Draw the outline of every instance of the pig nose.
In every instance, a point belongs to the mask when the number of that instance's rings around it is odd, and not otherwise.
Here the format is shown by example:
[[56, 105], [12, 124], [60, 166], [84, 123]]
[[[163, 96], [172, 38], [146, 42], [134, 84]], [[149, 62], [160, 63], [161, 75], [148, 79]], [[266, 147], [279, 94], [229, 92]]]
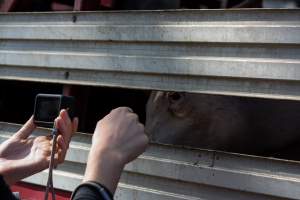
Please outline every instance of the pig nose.
[[151, 134], [151, 132], [149, 128], [147, 127], [145, 127], [145, 132], [149, 139], [151, 138], [153, 134]]
[[149, 141], [153, 142], [154, 140], [155, 142], [155, 138], [154, 133], [153, 135], [149, 128], [145, 127], [145, 132], [149, 139]]

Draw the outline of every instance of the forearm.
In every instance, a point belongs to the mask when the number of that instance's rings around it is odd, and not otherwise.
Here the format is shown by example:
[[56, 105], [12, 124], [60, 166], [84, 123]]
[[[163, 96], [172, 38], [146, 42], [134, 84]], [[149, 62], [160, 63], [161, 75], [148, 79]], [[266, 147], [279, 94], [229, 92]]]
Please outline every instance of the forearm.
[[116, 190], [122, 171], [125, 165], [136, 158], [146, 149], [148, 142], [148, 138], [145, 134], [143, 125], [139, 121], [137, 115], [133, 113], [132, 109], [124, 107], [120, 107], [111, 111], [110, 113], [98, 122], [92, 140], [92, 147], [90, 151], [85, 174], [84, 181], [93, 181], [101, 184], [107, 188], [113, 195]]
[[26, 165], [26, 161], [22, 160], [7, 160], [1, 159], [0, 162], [0, 173], [3, 177], [5, 181], [8, 185], [11, 185], [25, 178], [30, 176], [43, 170], [43, 168], [35, 168], [31, 166], [27, 165], [29, 166]]
[[114, 194], [118, 184], [124, 165], [123, 166], [117, 157], [104, 152], [97, 152], [97, 150], [92, 148], [90, 152], [83, 182], [90, 181], [94, 181], [100, 183], [106, 187], [112, 194]]

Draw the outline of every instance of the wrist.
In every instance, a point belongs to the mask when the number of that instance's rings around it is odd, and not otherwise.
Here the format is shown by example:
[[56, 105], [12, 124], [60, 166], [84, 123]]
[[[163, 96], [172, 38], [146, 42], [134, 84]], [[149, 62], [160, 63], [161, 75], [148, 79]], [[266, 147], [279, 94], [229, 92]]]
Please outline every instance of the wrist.
[[25, 161], [27, 160], [9, 160], [1, 159], [0, 162], [0, 173], [3, 177], [5, 181], [8, 185], [11, 185], [25, 178], [43, 170], [44, 169], [39, 169], [30, 165], [23, 164], [28, 162]]
[[0, 159], [0, 173], [3, 177], [3, 178], [7, 185], [10, 185], [11, 180], [10, 182], [9, 178], [8, 180], [10, 172], [13, 171], [11, 164], [9, 163], [4, 159]]
[[22, 179], [21, 174], [22, 176], [22, 171], [19, 170], [15, 162], [13, 162], [9, 160], [1, 160], [0, 163], [0, 173], [3, 177], [4, 181], [5, 179], [6, 184], [10, 186], [11, 185], [17, 182]]
[[90, 181], [94, 181], [99, 183], [103, 185], [113, 194], [114, 194], [124, 166], [123, 162], [117, 154], [111, 151], [97, 149], [92, 147], [90, 152], [89, 155], [85, 174], [83, 182]]

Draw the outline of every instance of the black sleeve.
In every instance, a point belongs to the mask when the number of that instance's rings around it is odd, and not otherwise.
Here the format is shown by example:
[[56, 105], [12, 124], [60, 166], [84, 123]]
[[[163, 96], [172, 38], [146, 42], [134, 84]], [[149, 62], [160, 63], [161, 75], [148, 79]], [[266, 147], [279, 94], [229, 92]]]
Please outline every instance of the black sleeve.
[[73, 200], [113, 200], [113, 197], [109, 190], [102, 185], [96, 182], [85, 182], [77, 187], [74, 191], [71, 198]]
[[9, 187], [5, 182], [2, 175], [0, 175], [0, 195], [1, 199], [10, 200], [17, 200], [17, 199], [12, 193]]

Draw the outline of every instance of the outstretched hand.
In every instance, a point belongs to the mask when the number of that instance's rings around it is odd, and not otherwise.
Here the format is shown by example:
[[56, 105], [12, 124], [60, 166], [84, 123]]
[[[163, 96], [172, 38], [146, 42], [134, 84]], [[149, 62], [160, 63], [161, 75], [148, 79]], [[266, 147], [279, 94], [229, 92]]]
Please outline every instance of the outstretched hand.
[[[0, 173], [4, 178], [9, 185], [29, 176], [48, 168], [50, 160], [51, 149], [52, 143], [52, 136], [47, 136], [29, 137], [36, 127], [33, 121], [33, 117], [31, 117], [18, 132], [14, 134], [11, 138], [7, 140], [0, 145]], [[57, 144], [54, 163], [56, 167], [56, 165], [63, 162], [72, 136], [77, 130], [78, 123], [78, 119], [76, 117], [72, 122], [70, 119], [66, 110], [62, 110], [59, 115], [55, 120], [55, 123], [58, 130]]]
[[86, 169], [83, 182], [92, 181], [98, 182], [107, 187], [112, 194], [115, 192], [121, 173], [125, 165], [136, 158], [142, 153], [144, 152], [148, 144], [148, 138], [144, 131], [144, 125], [141, 124], [137, 115], [128, 107], [121, 107], [113, 110], [106, 116], [98, 122], [93, 136], [91, 149], [89, 155]]

